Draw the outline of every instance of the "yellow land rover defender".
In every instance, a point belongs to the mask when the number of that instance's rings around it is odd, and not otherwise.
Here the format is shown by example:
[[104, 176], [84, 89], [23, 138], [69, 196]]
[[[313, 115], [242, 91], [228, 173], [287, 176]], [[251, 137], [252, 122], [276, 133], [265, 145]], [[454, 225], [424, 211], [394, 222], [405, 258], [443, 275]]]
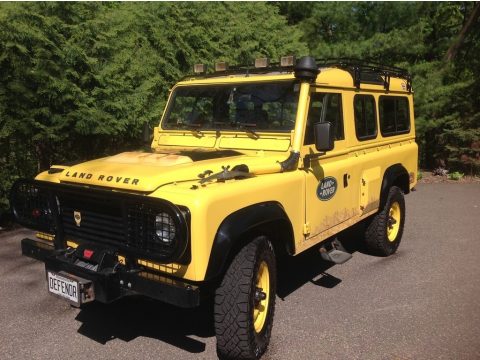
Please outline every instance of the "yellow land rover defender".
[[276, 263], [280, 254], [294, 256], [316, 245], [325, 260], [340, 264], [352, 257], [334, 235], [365, 219], [366, 223], [365, 245], [374, 255], [385, 256], [393, 254], [400, 244], [405, 220], [405, 196], [417, 183], [417, 158], [411, 78], [403, 69], [345, 59], [328, 61], [305, 57], [283, 57], [275, 65], [264, 58], [255, 60], [255, 65], [231, 67], [219, 61], [210, 72], [203, 64], [195, 65], [194, 74], [173, 86], [161, 121], [154, 130], [151, 152], [128, 152], [71, 166], [53, 166], [32, 180], [20, 180], [12, 187], [11, 206], [18, 223], [37, 231], [36, 239], [23, 239], [22, 254], [45, 262], [48, 290], [78, 306], [94, 300], [107, 303], [130, 294], [140, 294], [182, 307], [196, 307], [203, 298], [214, 298], [214, 320], [218, 353], [221, 358], [257, 359], [265, 352], [271, 335], [276, 293]]

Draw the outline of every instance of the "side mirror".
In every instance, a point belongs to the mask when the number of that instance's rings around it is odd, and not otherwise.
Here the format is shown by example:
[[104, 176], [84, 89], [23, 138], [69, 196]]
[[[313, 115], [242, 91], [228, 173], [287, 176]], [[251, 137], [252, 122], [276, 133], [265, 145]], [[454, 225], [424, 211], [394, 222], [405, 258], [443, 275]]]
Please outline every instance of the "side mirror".
[[151, 130], [149, 125], [148, 122], [145, 122], [143, 126], [143, 130], [142, 139], [144, 144], [148, 144], [152, 141], [151, 136]]
[[314, 126], [315, 145], [317, 151], [323, 152], [331, 150], [334, 148], [334, 136], [332, 124], [329, 122], [322, 122], [320, 123], [315, 123]]

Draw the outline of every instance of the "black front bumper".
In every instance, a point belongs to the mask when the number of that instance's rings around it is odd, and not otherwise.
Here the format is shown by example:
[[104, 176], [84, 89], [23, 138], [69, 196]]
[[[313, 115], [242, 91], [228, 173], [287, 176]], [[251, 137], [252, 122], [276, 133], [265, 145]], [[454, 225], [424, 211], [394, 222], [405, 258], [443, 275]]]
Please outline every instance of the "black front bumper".
[[77, 276], [90, 281], [94, 284], [95, 300], [105, 303], [108, 303], [127, 295], [138, 294], [144, 295], [180, 307], [189, 308], [198, 306], [200, 302], [200, 290], [198, 286], [191, 284], [140, 268], [131, 270], [122, 269], [103, 271], [92, 271], [82, 267], [72, 264], [64, 254], [66, 252], [60, 252], [55, 250], [53, 244], [43, 242], [26, 238], [22, 240], [21, 245], [23, 255], [45, 262], [46, 270], [56, 272], [63, 272]]

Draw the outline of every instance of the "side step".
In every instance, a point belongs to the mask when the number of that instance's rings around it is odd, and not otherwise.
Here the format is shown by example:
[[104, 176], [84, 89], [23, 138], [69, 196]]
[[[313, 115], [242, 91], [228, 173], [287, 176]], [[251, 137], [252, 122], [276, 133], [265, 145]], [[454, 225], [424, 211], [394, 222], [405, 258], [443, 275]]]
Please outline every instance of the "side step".
[[323, 246], [319, 249], [321, 256], [324, 260], [332, 262], [336, 264], [342, 264], [351, 259], [353, 254], [348, 253], [338, 239], [336, 239], [331, 242], [332, 249], [328, 250]]

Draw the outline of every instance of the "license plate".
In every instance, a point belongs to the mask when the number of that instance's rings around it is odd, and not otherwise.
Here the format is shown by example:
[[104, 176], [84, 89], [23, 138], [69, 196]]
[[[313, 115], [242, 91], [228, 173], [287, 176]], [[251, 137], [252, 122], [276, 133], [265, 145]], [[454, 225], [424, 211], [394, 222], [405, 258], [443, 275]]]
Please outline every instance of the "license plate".
[[79, 282], [66, 277], [59, 274], [48, 271], [48, 277], [47, 275], [48, 283], [48, 290], [52, 293], [70, 301], [75, 304], [80, 305], [80, 286]]

